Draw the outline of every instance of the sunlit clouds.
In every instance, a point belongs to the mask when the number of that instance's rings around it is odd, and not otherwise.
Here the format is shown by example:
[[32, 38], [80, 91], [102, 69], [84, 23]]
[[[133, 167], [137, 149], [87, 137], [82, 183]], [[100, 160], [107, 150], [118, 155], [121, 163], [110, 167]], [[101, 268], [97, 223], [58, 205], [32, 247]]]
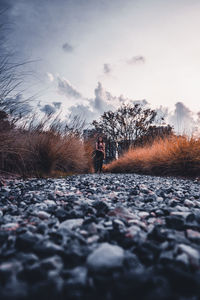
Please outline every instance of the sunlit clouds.
[[[153, 107], [159, 110], [160, 106], [167, 108], [171, 117], [167, 119], [173, 123], [177, 130], [185, 131], [184, 125], [190, 123], [190, 127], [196, 126], [197, 114], [200, 110], [200, 87], [199, 83], [200, 73], [200, 45], [199, 36], [200, 20], [199, 16], [200, 2], [195, 0], [171, 0], [167, 1], [155, 0], [117, 0], [105, 1], [90, 0], [82, 1], [46, 0], [42, 1], [36, 0], [17, 0], [0, 1], [0, 8], [7, 8], [7, 20], [15, 25], [10, 33], [10, 48], [25, 60], [37, 60], [33, 68], [37, 74], [29, 80], [29, 88], [24, 88], [24, 97], [37, 94], [36, 104], [40, 101], [42, 111], [62, 109], [63, 113], [72, 112], [76, 113], [81, 112], [89, 120], [97, 116], [106, 109], [117, 107], [122, 101], [140, 101], [144, 99]], [[180, 111], [185, 121], [177, 121], [180, 117]], [[56, 102], [61, 104], [54, 107]], [[193, 113], [186, 113], [187, 109]]]

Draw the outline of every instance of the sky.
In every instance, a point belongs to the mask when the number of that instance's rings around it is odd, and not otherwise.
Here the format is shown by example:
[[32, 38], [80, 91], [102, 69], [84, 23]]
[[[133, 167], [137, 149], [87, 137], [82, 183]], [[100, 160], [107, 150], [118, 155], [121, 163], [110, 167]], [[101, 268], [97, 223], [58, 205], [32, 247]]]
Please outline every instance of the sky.
[[200, 41], [199, 37], [200, 19], [200, 0], [56, 0], [0, 0], [0, 9], [7, 8], [4, 18], [13, 25], [9, 37], [9, 47], [15, 51], [16, 59], [27, 61], [31, 60], [35, 61], [29, 65], [33, 74], [27, 79], [23, 97], [35, 95], [35, 101], [41, 111], [61, 109], [75, 113], [81, 112], [89, 119], [93, 119], [107, 109], [119, 106], [123, 101], [130, 102], [134, 100], [146, 100], [153, 108], [163, 106], [174, 112], [180, 108], [180, 102], [182, 114], [187, 111], [189, 118], [200, 110]]

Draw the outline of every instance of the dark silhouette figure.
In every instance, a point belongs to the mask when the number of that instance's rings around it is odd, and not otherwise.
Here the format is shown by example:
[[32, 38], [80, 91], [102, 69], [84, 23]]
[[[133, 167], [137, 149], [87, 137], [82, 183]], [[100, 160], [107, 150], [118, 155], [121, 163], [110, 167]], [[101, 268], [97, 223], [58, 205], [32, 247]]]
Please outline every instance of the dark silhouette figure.
[[103, 161], [105, 158], [105, 144], [102, 137], [100, 136], [97, 141], [96, 144], [95, 161], [95, 172], [97, 173], [101, 173], [102, 171]]

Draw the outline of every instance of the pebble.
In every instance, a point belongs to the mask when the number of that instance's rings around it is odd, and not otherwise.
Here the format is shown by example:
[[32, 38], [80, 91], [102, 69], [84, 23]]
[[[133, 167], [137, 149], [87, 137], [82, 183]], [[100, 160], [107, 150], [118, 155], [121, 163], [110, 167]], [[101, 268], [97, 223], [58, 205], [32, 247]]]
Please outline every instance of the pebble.
[[65, 221], [60, 224], [59, 228], [62, 229], [66, 229], [71, 230], [81, 226], [83, 223], [83, 219], [81, 218], [77, 218], [79, 219], [70, 219]]
[[190, 207], [194, 207], [195, 205], [196, 204], [192, 201], [187, 199], [184, 201], [184, 205]]
[[199, 272], [200, 244], [200, 200], [199, 196], [200, 186], [199, 181], [131, 174], [83, 174], [58, 179], [54, 178], [40, 179], [35, 178], [24, 180], [19, 179], [5, 181], [0, 191], [0, 299], [40, 299], [42, 294], [43, 299], [117, 299], [130, 299], [128, 295], [133, 295], [139, 299], [163, 299], [163, 294], [165, 299], [184, 299], [187, 290], [187, 299], [198, 299], [200, 282]]
[[1, 227], [1, 229], [6, 230], [16, 230], [19, 226], [19, 224], [17, 223], [6, 223], [8, 224], [3, 224]]
[[99, 245], [97, 249], [96, 249], [88, 256], [87, 260], [87, 264], [90, 268], [95, 270], [104, 269], [114, 268], [118, 267], [122, 267], [124, 256], [124, 250], [120, 247], [116, 245], [112, 245], [108, 243], [103, 243]]
[[149, 213], [144, 211], [142, 211], [138, 213], [138, 216], [141, 218], [145, 218], [149, 216]]
[[199, 243], [200, 243], [200, 232], [192, 230], [193, 229], [187, 229], [187, 235], [188, 239], [195, 241]]
[[39, 211], [38, 213], [38, 217], [43, 220], [45, 219], [49, 219], [50, 215], [50, 214], [44, 211]]
[[199, 261], [200, 257], [199, 252], [195, 249], [188, 245], [183, 244], [179, 244], [178, 246], [178, 250], [186, 254], [191, 262], [192, 265], [198, 267], [199, 265]]
[[181, 254], [180, 254], [176, 257], [176, 261], [183, 263], [183, 264], [188, 266], [189, 264], [189, 259], [187, 254], [183, 253]]

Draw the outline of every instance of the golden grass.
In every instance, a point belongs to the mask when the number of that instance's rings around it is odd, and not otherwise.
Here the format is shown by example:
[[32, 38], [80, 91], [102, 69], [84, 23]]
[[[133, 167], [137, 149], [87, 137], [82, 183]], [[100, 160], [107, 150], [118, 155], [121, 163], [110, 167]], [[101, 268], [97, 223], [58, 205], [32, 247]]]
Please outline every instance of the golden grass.
[[118, 159], [105, 166], [105, 172], [122, 173], [136, 173], [154, 175], [164, 175], [187, 176], [200, 176], [200, 139], [190, 138], [183, 136], [179, 137], [173, 136], [169, 138], [156, 140], [151, 146], [147, 146], [131, 149]]
[[90, 153], [91, 148], [90, 143], [84, 143], [80, 137], [70, 133], [63, 135], [58, 132], [54, 132], [50, 130], [46, 131], [28, 131], [13, 130], [0, 133], [0, 171], [5, 171], [20, 174], [24, 176], [36, 176], [40, 177], [47, 176], [55, 176], [57, 177], [71, 174], [92, 172], [92, 161]]

